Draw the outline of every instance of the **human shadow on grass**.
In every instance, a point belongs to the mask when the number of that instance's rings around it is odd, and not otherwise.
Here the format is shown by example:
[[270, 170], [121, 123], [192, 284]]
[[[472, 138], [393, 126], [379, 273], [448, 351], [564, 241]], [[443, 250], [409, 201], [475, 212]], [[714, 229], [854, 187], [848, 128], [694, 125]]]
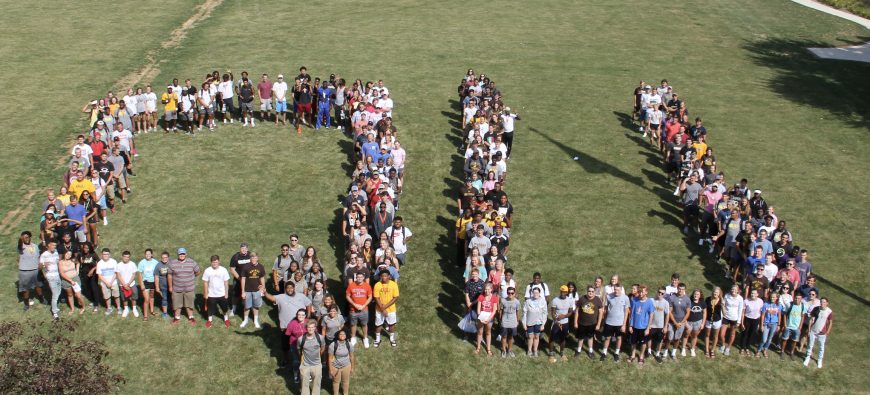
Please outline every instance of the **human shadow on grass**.
[[819, 282], [824, 284], [853, 299], [857, 302], [862, 304], [866, 306], [870, 306], [870, 301], [859, 295], [851, 291], [846, 289], [839, 285], [827, 279], [821, 275], [814, 272], [813, 274]]
[[[283, 357], [280, 343], [283, 339], [279, 330], [268, 322], [261, 323], [261, 329], [248, 330], [244, 329], [236, 329], [235, 334], [248, 337], [256, 337], [261, 339], [266, 347], [270, 352], [270, 357], [275, 360], [276, 368], [274, 370], [275, 375], [282, 377], [285, 383], [287, 390], [294, 394], [300, 394], [299, 384], [293, 383], [292, 374], [288, 364], [284, 369], [276, 366], [281, 361]], [[271, 309], [275, 314], [275, 322], [277, 322], [277, 309]], [[328, 380], [328, 375], [323, 376]]]
[[348, 177], [353, 173], [355, 166], [356, 162], [354, 158], [354, 144], [352, 141], [342, 138], [337, 141], [337, 144], [342, 151], [347, 154], [347, 161], [343, 162], [341, 165], [342, 170], [346, 173]]
[[637, 132], [637, 127], [634, 120], [633, 120], [631, 115], [621, 112], [617, 111], [613, 111], [613, 113], [618, 119], [623, 127], [632, 132]]
[[[813, 106], [824, 110], [855, 127], [870, 129], [870, 88], [867, 79], [870, 74], [870, 63], [853, 61], [822, 59], [817, 57], [806, 49], [812, 47], [831, 47], [829, 43], [803, 39], [770, 38], [762, 40], [748, 41], [742, 45], [756, 65], [769, 68], [775, 71], [775, 75], [766, 81], [767, 88], [787, 99], [802, 105]], [[847, 45], [855, 43], [843, 40]]]
[[[587, 172], [595, 174], [606, 173], [623, 180], [657, 196], [660, 200], [659, 206], [665, 211], [650, 210], [647, 215], [660, 217], [665, 223], [676, 224], [678, 229], [682, 222], [681, 210], [672, 203], [674, 198], [671, 192], [668, 192], [669, 184], [660, 184], [667, 180], [663, 177], [654, 177], [651, 172], [646, 174], [652, 184], [657, 185], [652, 187], [646, 185], [642, 178], [625, 172], [608, 163], [582, 151], [569, 147], [537, 129], [532, 127], [528, 129], [543, 137], [555, 145], [572, 158], [579, 158], [575, 161]], [[697, 257], [703, 268], [703, 273], [710, 283], [721, 286], [725, 286], [721, 273], [721, 266], [704, 251], [704, 247], [698, 246], [689, 238], [683, 236], [689, 259]], [[660, 164], [653, 155], [651, 158], [656, 166], [660, 169]], [[643, 144], [643, 140], [637, 139], [636, 143]]]

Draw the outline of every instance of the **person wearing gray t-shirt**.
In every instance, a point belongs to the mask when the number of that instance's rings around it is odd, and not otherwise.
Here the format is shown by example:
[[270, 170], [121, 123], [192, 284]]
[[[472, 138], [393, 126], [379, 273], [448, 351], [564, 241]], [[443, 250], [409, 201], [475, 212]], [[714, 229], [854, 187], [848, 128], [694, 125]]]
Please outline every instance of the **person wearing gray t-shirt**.
[[350, 377], [352, 375], [355, 363], [354, 347], [347, 339], [347, 332], [342, 330], [337, 333], [335, 342], [328, 346], [328, 363], [329, 375], [333, 384], [333, 394], [339, 394], [340, 387], [343, 394], [348, 394], [349, 389]]
[[658, 291], [656, 296], [653, 300], [653, 304], [655, 309], [650, 322], [650, 346], [648, 350], [655, 348], [655, 352], [654, 356], [657, 362], [661, 362], [661, 351], [664, 344], [664, 336], [667, 332], [666, 325], [668, 324], [671, 314], [671, 309], [670, 304], [665, 297], [666, 290], [662, 286]]
[[516, 287], [509, 287], [507, 290], [507, 297], [502, 299], [501, 298], [499, 312], [501, 316], [500, 320], [502, 327], [501, 335], [502, 341], [502, 357], [516, 357], [511, 349], [513, 345], [514, 339], [517, 333], [517, 328], [519, 324], [519, 319], [520, 303], [516, 296]]
[[322, 362], [321, 357], [325, 351], [326, 347], [325, 341], [321, 335], [317, 333], [317, 322], [314, 320], [309, 320], [306, 325], [306, 333], [297, 340], [297, 346], [302, 359], [300, 367], [301, 393], [305, 395], [320, 394], [320, 390], [322, 377]]
[[676, 348], [682, 340], [682, 347], [681, 356], [686, 356], [686, 345], [685, 330], [688, 318], [688, 313], [691, 306], [691, 300], [686, 294], [686, 284], [680, 283], [676, 294], [671, 296], [669, 300], [671, 306], [672, 314], [670, 319], [669, 344], [670, 355], [672, 359], [676, 359]]
[[683, 204], [683, 214], [684, 224], [683, 233], [688, 234], [689, 227], [697, 225], [699, 210], [700, 194], [703, 189], [702, 185], [698, 181], [698, 174], [694, 172], [687, 178], [682, 180], [679, 187], [679, 191], [682, 193], [681, 200]]

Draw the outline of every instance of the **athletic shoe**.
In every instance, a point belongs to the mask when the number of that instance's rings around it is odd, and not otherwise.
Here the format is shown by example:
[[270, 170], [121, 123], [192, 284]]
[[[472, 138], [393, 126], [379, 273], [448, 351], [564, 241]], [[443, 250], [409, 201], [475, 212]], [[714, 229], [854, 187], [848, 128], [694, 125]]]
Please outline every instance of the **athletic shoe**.
[[189, 318], [189, 324], [192, 326], [196, 326], [196, 320], [192, 318]]
[[810, 358], [809, 356], [805, 358], [803, 364], [806, 367], [808, 367], [810, 362]]
[[378, 348], [380, 344], [380, 339], [376, 339], [373, 344], [375, 348]]
[[702, 238], [698, 240], [698, 246], [703, 246], [704, 242], [704, 239]]
[[725, 356], [730, 356], [730, 346], [729, 348], [725, 348], [724, 353]]
[[24, 311], [26, 312], [27, 311], [30, 309], [30, 304], [28, 303], [24, 303], [23, 310]]
[[351, 338], [350, 342], [351, 346], [355, 346], [357, 344], [357, 340], [358, 341], [356, 336], [355, 336]]
[[643, 128], [642, 126], [638, 128], [639, 133], [640, 132], [644, 131], [644, 126]]
[[260, 329], [261, 327], [260, 323], [256, 320], [254, 320], [254, 326], [256, 329]]
[[[52, 314], [53, 318], [54, 321], [58, 321], [59, 320], [59, 316], [58, 313], [54, 313]], [[820, 366], [818, 367], [821, 367], [821, 363]]]
[[654, 357], [655, 361], [660, 364], [664, 363], [663, 362], [663, 360], [661, 356], [657, 354]]
[[122, 312], [121, 313], [122, 318], [126, 318], [129, 314], [129, 308], [125, 306]]
[[690, 353], [691, 357], [696, 357], [696, 353], [694, 348], [692, 348], [691, 350], [690, 348]]
[[606, 358], [606, 354], [602, 354], [599, 359], [600, 362], [604, 362]]
[[681, 350], [681, 356], [685, 357], [687, 355], [686, 350], [687, 349], [683, 348]]
[[243, 328], [247, 326], [249, 321], [247, 320], [249, 319], [244, 319], [240, 325], [240, 328]]
[[224, 320], [225, 326], [226, 328], [230, 328], [231, 324], [229, 319], [225, 319], [227, 320]]
[[369, 340], [367, 337], [363, 339], [363, 344], [365, 349], [368, 349], [370, 347]]
[[180, 321], [181, 320], [177, 318], [173, 318], [173, 320], [171, 322], [172, 325], [177, 325]]
[[642, 137], [647, 137], [647, 135], [648, 135], [645, 131]]
[[720, 346], [719, 348], [719, 352], [720, 354], [724, 354], [725, 348], [724, 346]]
[[105, 313], [106, 317], [107, 316], [111, 315], [114, 309], [112, 307], [108, 307]]
[[169, 317], [167, 313], [162, 313], [162, 318], [164, 319], [168, 319]]
[[138, 309], [135, 305], [132, 310], [133, 312], [134, 317], [136, 317], [138, 318], [140, 314], [139, 313]]
[[684, 234], [688, 234], [689, 230], [690, 229], [686, 226], [684, 226], [682, 231]]
[[620, 362], [620, 358], [619, 354], [614, 354], [613, 358], [615, 363], [619, 363]]
[[108, 225], [107, 217], [103, 217], [103, 225], [106, 226]]
[[396, 340], [392, 339], [390, 339], [390, 343], [393, 348], [397, 347], [397, 343]]
[[36, 302], [32, 299], [31, 298], [28, 302], [29, 307], [30, 306], [33, 306], [35, 303]]
[[513, 351], [508, 351], [508, 353], [509, 357], [513, 358], [517, 357], [516, 356]]
[[820, 369], [823, 367], [823, 363], [822, 360], [819, 360], [817, 364], [817, 368]]
[[294, 373], [293, 378], [294, 383], [296, 383], [296, 384], [300, 383], [300, 378], [298, 374], [296, 373]]
[[206, 328], [208, 329], [212, 328], [213, 324], [213, 322], [211, 321], [207, 321], [205, 325]]
[[505, 351], [500, 351], [502, 352], [500, 354], [502, 358], [506, 358], [506, 354], [507, 355]]
[[587, 352], [587, 355], [590, 361], [594, 361], [594, 354], [593, 352], [589, 352], [588, 354]]

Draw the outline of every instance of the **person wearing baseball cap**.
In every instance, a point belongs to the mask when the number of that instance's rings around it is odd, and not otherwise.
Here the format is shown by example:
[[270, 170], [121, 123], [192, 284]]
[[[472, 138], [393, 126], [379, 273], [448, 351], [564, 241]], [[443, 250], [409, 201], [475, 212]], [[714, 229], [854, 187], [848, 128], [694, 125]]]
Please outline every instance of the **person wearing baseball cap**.
[[567, 361], [568, 359], [564, 352], [565, 340], [570, 329], [569, 324], [569, 319], [573, 314], [575, 305], [575, 301], [567, 297], [569, 290], [568, 285], [561, 285], [559, 289], [559, 296], [553, 299], [550, 306], [551, 316], [553, 323], [551, 330], [549, 346], [548, 350], [550, 358], [550, 362], [556, 362], [556, 358], [554, 350], [554, 346], [558, 343], [559, 347], [559, 353], [562, 361]]
[[169, 292], [172, 296], [172, 304], [174, 308], [174, 318], [171, 324], [178, 324], [180, 321], [180, 311], [183, 306], [187, 314], [188, 321], [194, 327], [196, 324], [193, 313], [195, 294], [195, 287], [196, 277], [200, 270], [199, 266], [194, 260], [187, 257], [187, 249], [183, 247], [177, 248], [177, 259], [170, 261], [169, 266], [169, 272], [167, 277]]

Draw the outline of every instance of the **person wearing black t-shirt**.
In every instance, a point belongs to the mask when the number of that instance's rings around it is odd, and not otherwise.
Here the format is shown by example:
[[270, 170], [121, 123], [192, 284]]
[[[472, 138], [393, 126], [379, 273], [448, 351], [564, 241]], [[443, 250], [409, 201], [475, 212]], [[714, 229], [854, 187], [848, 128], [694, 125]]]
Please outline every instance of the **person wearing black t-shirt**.
[[240, 277], [244, 270], [246, 265], [250, 263], [251, 257], [249, 250], [249, 246], [246, 242], [240, 244], [240, 249], [230, 258], [230, 273], [233, 279], [233, 282], [231, 296], [231, 303], [230, 315], [234, 315], [235, 311], [240, 299], [241, 291], [242, 293], [241, 286]]

